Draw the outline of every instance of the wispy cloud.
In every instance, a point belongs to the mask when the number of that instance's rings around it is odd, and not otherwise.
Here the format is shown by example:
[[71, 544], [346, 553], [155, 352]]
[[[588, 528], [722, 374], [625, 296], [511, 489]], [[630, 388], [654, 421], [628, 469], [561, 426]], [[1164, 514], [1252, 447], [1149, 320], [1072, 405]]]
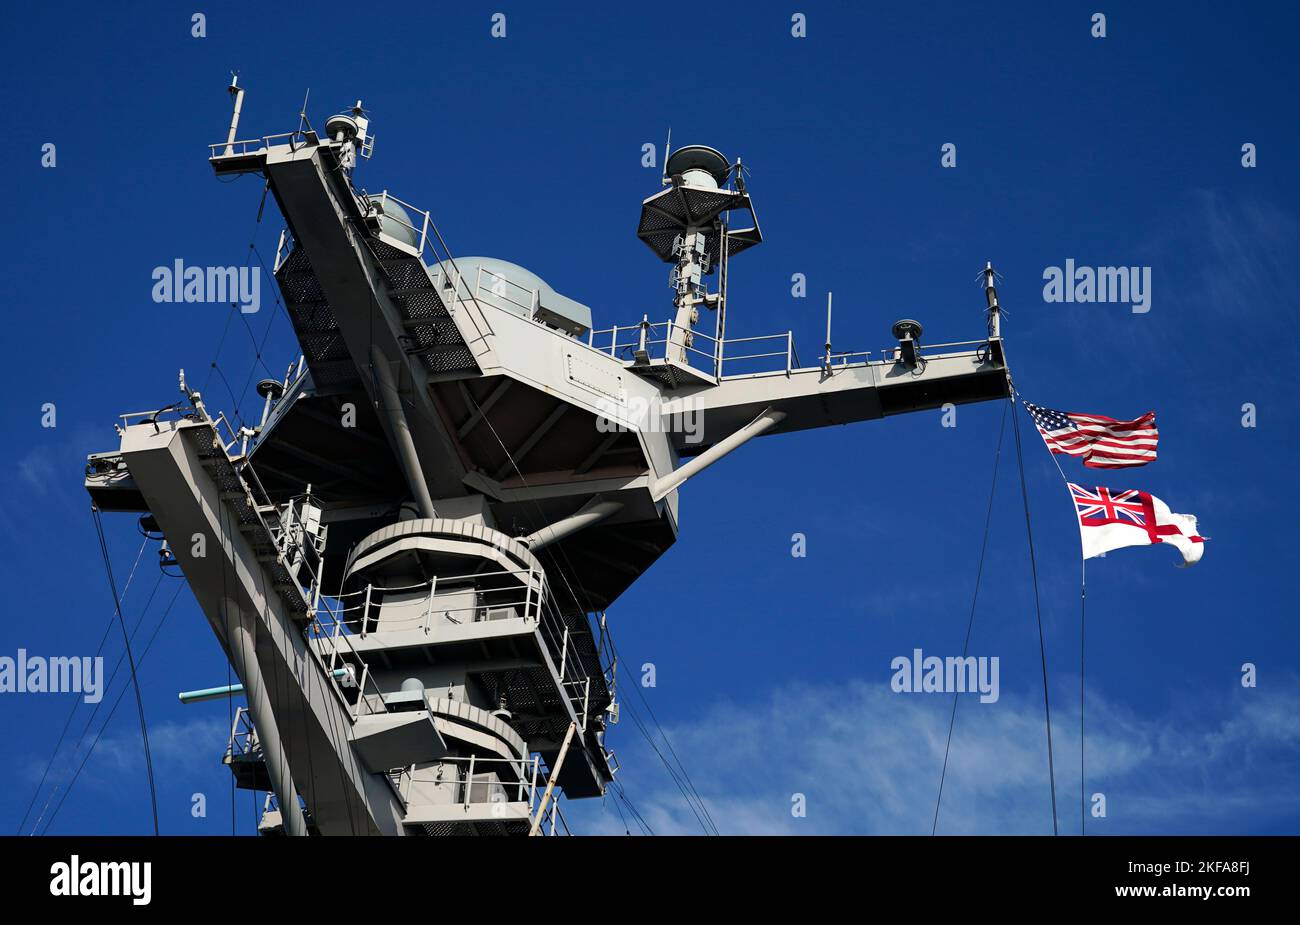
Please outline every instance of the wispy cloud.
[[[843, 685], [794, 685], [774, 690], [757, 703], [716, 703], [694, 721], [668, 729], [668, 734], [721, 831], [733, 834], [929, 834], [933, 818], [952, 701], [943, 695], [896, 695], [885, 686], [856, 682]], [[1284, 687], [1212, 691], [1156, 717], [1089, 692], [1087, 704], [1087, 791], [1106, 794], [1107, 818], [1087, 820], [1090, 833], [1249, 832], [1295, 817], [1300, 805], [1300, 685], [1290, 680]], [[1005, 694], [999, 703], [986, 705], [965, 697], [959, 707], [939, 823], [939, 833], [1038, 834], [1052, 831], [1042, 700]], [[626, 792], [656, 833], [700, 833], [700, 826], [655, 756], [641, 742], [628, 742], [629, 724], [620, 742]], [[1058, 690], [1053, 718], [1058, 808], [1063, 834], [1080, 831], [1078, 702]], [[615, 807], [574, 802], [564, 808], [579, 832], [623, 832]], [[806, 818], [791, 815], [793, 794], [806, 797]]]
[[[183, 722], [171, 721], [149, 724], [150, 750], [156, 773], [180, 776], [207, 771], [220, 760], [229, 736], [229, 724], [224, 715], [220, 717], [197, 718]], [[145, 771], [140, 733], [132, 709], [128, 715], [125, 705], [114, 724], [115, 730], [100, 737], [79, 776], [77, 787], [118, 790], [124, 780], [143, 775]], [[64, 751], [49, 780], [52, 786], [60, 790], [85, 757], [88, 741], [73, 756]], [[34, 783], [40, 776], [45, 761], [44, 757], [31, 756], [24, 766], [24, 775]]]

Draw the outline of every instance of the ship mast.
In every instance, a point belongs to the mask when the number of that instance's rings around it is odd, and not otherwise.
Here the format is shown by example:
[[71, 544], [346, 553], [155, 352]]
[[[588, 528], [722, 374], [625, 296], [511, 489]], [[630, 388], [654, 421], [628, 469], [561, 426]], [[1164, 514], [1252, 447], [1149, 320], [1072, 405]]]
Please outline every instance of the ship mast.
[[[762, 240], [741, 167], [707, 146], [683, 146], [665, 159], [665, 188], [643, 202], [638, 235], [672, 270], [673, 316], [594, 330], [591, 310], [517, 264], [494, 257], [452, 256], [430, 212], [361, 185], [374, 140], [361, 102], [329, 118], [319, 136], [302, 116], [296, 131], [242, 142], [235, 137], [244, 90], [231, 83], [236, 114], [226, 139], [210, 147], [216, 175], [263, 174], [285, 221], [273, 269], [303, 354], [283, 382], [263, 382], [261, 422], [237, 431], [183, 382], [182, 408], [124, 416], [119, 448], [91, 456], [85, 484], [100, 510], [152, 514], [240, 679], [238, 685], [184, 694], [187, 703], [244, 693], [225, 758], [241, 787], [270, 792], [262, 829], [293, 834], [540, 834], [563, 829], [558, 800], [601, 796], [618, 770], [605, 736], [617, 720], [613, 649], [603, 614], [676, 540], [681, 489], [698, 473], [760, 437], [1008, 396], [994, 293], [987, 339], [923, 349], [919, 322], [895, 324], [896, 344], [880, 352], [832, 353], [828, 326], [825, 356], [802, 366], [791, 333], [728, 337], [727, 263]], [[712, 337], [698, 330], [701, 307], [718, 313]]]

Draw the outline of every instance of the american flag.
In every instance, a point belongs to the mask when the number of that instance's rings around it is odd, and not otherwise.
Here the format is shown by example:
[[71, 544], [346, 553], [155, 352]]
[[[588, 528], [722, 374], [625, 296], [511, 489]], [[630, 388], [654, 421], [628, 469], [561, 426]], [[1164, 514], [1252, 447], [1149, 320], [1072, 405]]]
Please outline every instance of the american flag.
[[1040, 407], [1026, 401], [1025, 405], [1050, 452], [1080, 457], [1085, 467], [1107, 469], [1141, 466], [1157, 459], [1158, 431], [1153, 410], [1133, 421], [1119, 421], [1105, 416], [1057, 411]]

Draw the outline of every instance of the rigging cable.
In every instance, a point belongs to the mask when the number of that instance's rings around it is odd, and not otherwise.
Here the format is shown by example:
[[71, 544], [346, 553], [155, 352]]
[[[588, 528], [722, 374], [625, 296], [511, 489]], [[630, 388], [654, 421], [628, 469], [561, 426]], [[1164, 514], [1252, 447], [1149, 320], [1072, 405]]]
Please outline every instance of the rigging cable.
[[[105, 731], [111, 722], [127, 690], [125, 685], [119, 692], [105, 721], [99, 729], [64, 791], [62, 796], [53, 811], [41, 834], [47, 835], [59, 812]], [[138, 664], [143, 664], [159, 632], [164, 624], [181, 592], [186, 587], [183, 582], [177, 588], [152, 633], [143, 650]]]
[[[701, 823], [707, 834], [710, 828], [714, 835], [721, 835], [702, 798], [695, 787], [682, 761], [681, 761], [639, 686], [634, 683], [633, 688], [649, 714], [657, 732], [667, 746], [685, 782], [685, 790], [665, 757], [646, 731], [637, 714], [635, 708], [629, 710], [643, 735], [664, 764], [690, 805], [692, 794], [704, 817]], [[618, 660], [623, 661], [613, 640], [612, 629], [606, 633], [611, 649]], [[690, 796], [685, 792], [686, 788], [690, 791]]]
[[[105, 701], [101, 698], [95, 705], [72, 748], [71, 755], [74, 761], [81, 752], [82, 745], [86, 740], [100, 712], [105, 706]], [[132, 639], [136, 638], [145, 619], [148, 615], [162, 580], [160, 575], [131, 630]], [[35, 834], [52, 802], [59, 792], [57, 784], [47, 796], [40, 813], [34, 822], [31, 834]], [[103, 686], [105, 692], [112, 690], [125, 658], [125, 652], [121, 652], [118, 656], [108, 679]], [[112, 628], [113, 623], [110, 623], [108, 629]]]
[[641, 734], [661, 761], [706, 835], [719, 834], [708, 818], [706, 808], [698, 797], [693, 801], [686, 785], [655, 742], [638, 713], [629, 701], [627, 703], [628, 711]]
[[[986, 554], [1003, 440], [1005, 428], [1006, 409], [1004, 405], [1000, 423], [982, 543], [969, 618], [962, 653], [963, 664], [967, 658]], [[951, 715], [944, 755], [944, 759], [932, 828], [932, 837], [936, 834], [941, 803], [958, 705], [959, 693], [954, 691]]]
[[626, 816], [623, 811], [616, 796], [612, 802], [619, 816], [625, 830], [625, 835], [630, 836], [630, 827], [628, 824]]
[[[72, 721], [82, 700], [75, 699], [66, 719], [59, 737], [52, 751], [15, 834], [20, 834], [28, 819], [62, 745], [65, 740]], [[122, 600], [125, 601], [149, 537], [146, 537], [142, 542], [122, 593]], [[93, 658], [98, 658], [101, 654], [116, 617], [111, 614]]]
[[626, 794], [625, 789], [620, 782], [614, 782], [613, 790], [617, 799], [621, 800], [640, 829], [647, 835], [654, 836], [655, 833]]
[[[638, 686], [633, 688], [649, 714], [652, 722], [676, 763], [676, 771], [647, 731], [633, 703], [626, 700], [626, 705], [643, 737], [658, 756], [707, 834], [721, 835], [703, 799], [694, 785], [683, 763], [677, 754], [652, 708]], [[614, 644], [612, 629], [607, 628], [601, 644], [608, 648], [611, 659], [615, 665], [624, 660]], [[692, 796], [699, 809], [698, 813], [692, 803]]]
[[[244, 322], [255, 351], [255, 358], [239, 397], [239, 403], [242, 403], [259, 363], [269, 378], [278, 379], [277, 375], [267, 366], [263, 354], [273, 326], [279, 312], [271, 311], [260, 344], [255, 338], [251, 326], [241, 312], [241, 318]], [[254, 237], [249, 246], [250, 252], [257, 258], [263, 277], [267, 280], [276, 305], [281, 309], [292, 326], [292, 321], [287, 308], [280, 299], [278, 282], [267, 266], [264, 259], [256, 246]]]
[[101, 518], [98, 507], [92, 504], [92, 516], [96, 526], [100, 548], [122, 635], [137, 707], [150, 794], [154, 833], [156, 837], [159, 833], [156, 788], [146, 720], [142, 697], [140, 691], [135, 660], [130, 645], [130, 639], [113, 575]]
[[[1086, 633], [1086, 558], [1083, 558], [1082, 541], [1081, 537], [1080, 635], [1080, 783], [1081, 805], [1081, 835], [1086, 835], [1086, 812], [1085, 741], [1085, 723]], [[1070, 483], [1062, 468], [1055, 452], [1051, 452], [1050, 455], [1073, 503], [1073, 495], [1070, 488]], [[1015, 396], [1019, 398], [1018, 391]]]
[[[267, 365], [262, 355], [277, 313], [271, 311], [260, 345], [251, 326], [237, 302], [232, 303], [202, 391], [206, 392], [214, 372], [221, 378], [231, 399], [234, 415], [241, 427], [245, 426], [240, 409], [259, 362], [269, 378], [277, 378]], [[234, 393], [233, 388], [218, 362], [223, 347], [229, 331], [234, 314], [239, 314], [253, 347], [255, 356], [248, 376], [238, 398]], [[288, 310], [279, 299], [278, 286], [256, 246], [256, 238], [261, 225], [266, 201], [270, 188], [270, 183], [268, 179], [264, 186], [250, 237], [249, 252], [257, 258], [262, 274], [270, 280], [272, 294], [277, 305], [288, 315]]]
[[[1057, 811], [1048, 680], [1040, 598], [1026, 481], [1025, 477], [1018, 414], [1013, 406], [1012, 413], [1013, 425], [1025, 518], [1034, 594], [1039, 641], [1047, 738], [1053, 829], [1054, 836], [1059, 834]], [[1014, 391], [1010, 399], [1014, 406], [1016, 402]]]

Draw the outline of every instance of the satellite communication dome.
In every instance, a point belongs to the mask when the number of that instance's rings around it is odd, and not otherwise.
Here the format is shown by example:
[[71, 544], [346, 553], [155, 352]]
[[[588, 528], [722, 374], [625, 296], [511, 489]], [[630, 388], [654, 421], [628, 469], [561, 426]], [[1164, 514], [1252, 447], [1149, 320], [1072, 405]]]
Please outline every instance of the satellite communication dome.
[[332, 139], [338, 139], [341, 132], [344, 140], [354, 139], [358, 133], [358, 126], [354, 116], [349, 113], [339, 113], [329, 118], [326, 123], [326, 135]]
[[669, 156], [665, 166], [665, 172], [670, 176], [682, 176], [684, 182], [693, 186], [716, 189], [725, 183], [730, 171], [730, 165], [726, 157], [720, 152], [710, 147], [701, 145], [691, 145], [680, 148]]

